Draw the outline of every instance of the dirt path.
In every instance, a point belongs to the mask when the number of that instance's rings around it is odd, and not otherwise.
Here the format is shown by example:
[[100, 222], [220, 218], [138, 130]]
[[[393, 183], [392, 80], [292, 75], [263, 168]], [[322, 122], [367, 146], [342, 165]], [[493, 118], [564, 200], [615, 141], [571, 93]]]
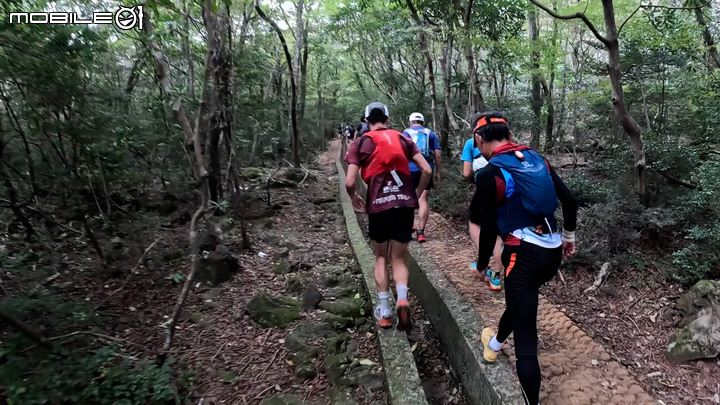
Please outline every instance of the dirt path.
[[[190, 300], [187, 313], [196, 313], [203, 319], [196, 324], [185, 322], [178, 330], [177, 351], [186, 352], [197, 373], [194, 400], [206, 404], [256, 404], [278, 393], [295, 395], [306, 404], [328, 404], [331, 386], [324, 368], [324, 355], [321, 348], [319, 357], [312, 360], [317, 372], [316, 377], [306, 380], [295, 377], [291, 355], [285, 343], [289, 331], [295, 327], [295, 323], [285, 327], [263, 327], [251, 319], [246, 310], [249, 300], [260, 291], [265, 290], [276, 296], [294, 297], [302, 301], [303, 290], [291, 292], [290, 284], [301, 276], [304, 284], [314, 283], [325, 295], [323, 268], [352, 266], [354, 258], [345, 238], [344, 222], [337, 199], [337, 181], [333, 163], [323, 157], [317, 166], [311, 167], [311, 176], [300, 187], [271, 190], [270, 206], [275, 213], [269, 218], [250, 222], [251, 249], [238, 254], [242, 267], [233, 279], [211, 290], [192, 293], [198, 299]], [[372, 330], [353, 328], [347, 332], [354, 357], [372, 360], [381, 374], [379, 353]], [[358, 386], [352, 390], [352, 398], [360, 404], [381, 404], [386, 402], [384, 390]], [[300, 322], [320, 320], [324, 311], [309, 311], [300, 313]], [[233, 229], [229, 234], [231, 251], [239, 251], [240, 238], [239, 229]], [[286, 274], [277, 271], [277, 262], [296, 264], [303, 270], [291, 270]], [[366, 319], [366, 327], [372, 323]]]
[[[622, 404], [642, 405], [658, 403], [637, 383], [633, 376], [601, 346], [588, 336], [562, 311], [545, 299], [541, 298], [539, 313], [540, 360], [543, 374], [543, 388], [540, 401], [545, 405]], [[496, 327], [504, 308], [504, 294], [490, 291], [477, 273], [469, 270], [468, 264], [476, 254], [466, 233], [461, 231], [454, 223], [433, 212], [426, 228], [428, 241], [423, 247], [459, 291], [469, 299], [488, 324]], [[503, 350], [515, 363], [511, 341]]]

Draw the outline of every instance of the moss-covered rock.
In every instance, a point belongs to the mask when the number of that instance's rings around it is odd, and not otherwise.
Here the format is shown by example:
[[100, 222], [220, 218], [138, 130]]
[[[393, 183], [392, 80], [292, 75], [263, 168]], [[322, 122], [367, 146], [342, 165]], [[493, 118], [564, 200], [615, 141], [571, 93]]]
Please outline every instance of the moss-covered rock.
[[666, 356], [671, 362], [678, 363], [687, 362], [693, 360], [707, 358], [716, 358], [720, 353], [720, 305], [714, 305], [705, 308], [698, 312], [697, 317], [684, 327], [675, 332], [671, 338], [666, 351]]
[[320, 315], [321, 319], [336, 330], [341, 331], [354, 326], [355, 323], [352, 318], [346, 317], [327, 312]]
[[254, 167], [245, 167], [247, 168], [242, 168], [240, 171], [240, 175], [247, 180], [254, 180], [258, 179], [262, 176], [263, 172], [264, 171], [260, 168]]
[[712, 280], [701, 280], [694, 285], [686, 292], [681, 296], [677, 303], [679, 309], [683, 312], [684, 320], [683, 324], [686, 324], [693, 320], [696, 314], [705, 307], [716, 305], [720, 306], [720, 281]]
[[293, 270], [292, 266], [290, 264], [287, 260], [283, 260], [274, 264], [274, 271], [278, 274], [287, 274], [292, 272]]
[[319, 304], [320, 308], [338, 315], [351, 318], [358, 318], [363, 317], [370, 312], [370, 305], [364, 300], [360, 298], [346, 298], [333, 301], [324, 301]]
[[296, 300], [291, 298], [274, 296], [264, 291], [262, 291], [254, 296], [247, 305], [247, 310], [249, 311], [251, 318], [260, 324], [267, 327], [274, 326], [284, 326], [298, 319], [301, 308], [300, 303]]
[[240, 268], [238, 260], [222, 245], [218, 245], [215, 251], [211, 253], [206, 257], [201, 259], [200, 267], [196, 277], [200, 281], [213, 285], [217, 285], [223, 282], [230, 280], [234, 274]]

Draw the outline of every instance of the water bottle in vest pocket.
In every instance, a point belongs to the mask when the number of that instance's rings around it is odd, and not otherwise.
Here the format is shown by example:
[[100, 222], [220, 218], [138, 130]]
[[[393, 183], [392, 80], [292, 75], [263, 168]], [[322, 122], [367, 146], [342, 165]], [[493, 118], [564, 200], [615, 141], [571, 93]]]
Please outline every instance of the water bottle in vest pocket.
[[546, 162], [539, 154], [532, 150], [526, 150], [503, 153], [490, 159], [490, 163], [500, 168], [506, 184], [506, 190], [505, 194], [507, 198], [519, 194], [523, 207], [528, 214], [534, 217], [552, 218], [559, 204], [551, 174]]
[[408, 133], [413, 141], [417, 146], [420, 151], [427, 160], [432, 159], [432, 152], [430, 149], [430, 135], [431, 131], [427, 128], [417, 129], [409, 128], [404, 131]]

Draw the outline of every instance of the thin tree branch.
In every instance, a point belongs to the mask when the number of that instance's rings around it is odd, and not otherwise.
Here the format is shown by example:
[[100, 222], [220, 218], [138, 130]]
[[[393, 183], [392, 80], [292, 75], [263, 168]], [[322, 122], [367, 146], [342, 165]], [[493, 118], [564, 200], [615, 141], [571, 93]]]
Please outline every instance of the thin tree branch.
[[578, 12], [573, 14], [567, 15], [561, 15], [556, 13], [543, 4], [536, 0], [531, 0], [529, 1], [550, 15], [555, 18], [564, 20], [581, 19], [599, 41], [607, 46], [611, 43], [606, 37], [600, 34], [600, 33], [591, 21], [587, 17], [585, 14]]
[[37, 344], [43, 347], [49, 349], [53, 349], [50, 341], [30, 326], [22, 321], [16, 318], [12, 315], [4, 310], [5, 309], [0, 308], [0, 319], [32, 340]]
[[669, 10], [694, 10], [703, 8], [709, 5], [712, 0], [708, 0], [707, 2], [696, 6], [688, 7], [684, 6], [680, 7], [660, 5], [648, 4], [642, 4], [637, 7], [631, 14], [620, 26], [617, 33], [618, 38], [623, 28], [629, 20], [633, 18], [637, 12], [641, 9], [646, 9], [657, 8]]

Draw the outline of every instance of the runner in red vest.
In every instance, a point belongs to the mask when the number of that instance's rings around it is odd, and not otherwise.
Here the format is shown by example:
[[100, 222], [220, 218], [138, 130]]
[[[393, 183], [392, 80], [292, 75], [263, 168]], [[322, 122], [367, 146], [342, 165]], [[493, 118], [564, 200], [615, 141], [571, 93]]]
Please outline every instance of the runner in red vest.
[[[411, 325], [410, 310], [407, 297], [408, 291], [408, 270], [404, 260], [407, 254], [407, 244], [412, 240], [412, 228], [414, 220], [414, 211], [418, 206], [418, 196], [422, 194], [430, 180], [432, 173], [431, 168], [414, 142], [400, 133], [387, 127], [390, 121], [388, 107], [381, 103], [375, 102], [367, 105], [364, 116], [370, 130], [350, 146], [344, 159], [348, 164], [346, 183], [346, 190], [351, 197], [356, 210], [366, 210], [369, 217], [369, 235], [376, 255], [375, 276], [380, 303], [375, 309], [374, 314], [380, 327], [386, 328], [392, 326], [392, 310], [390, 306], [389, 282], [386, 267], [389, 258], [392, 265], [393, 275], [397, 291], [397, 301], [398, 329], [409, 330]], [[408, 165], [409, 161], [413, 161], [423, 172], [417, 189], [413, 189], [413, 184]], [[358, 170], [367, 186], [367, 204], [356, 192], [356, 179]]]

